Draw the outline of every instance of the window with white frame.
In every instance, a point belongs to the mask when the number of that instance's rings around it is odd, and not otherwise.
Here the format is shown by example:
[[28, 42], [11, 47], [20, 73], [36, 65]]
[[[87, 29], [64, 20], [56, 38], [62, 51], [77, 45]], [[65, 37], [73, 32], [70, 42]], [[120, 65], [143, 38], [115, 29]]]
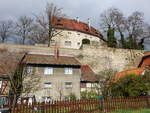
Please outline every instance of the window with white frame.
[[44, 88], [52, 88], [52, 83], [51, 82], [48, 82], [44, 83]]
[[2, 81], [0, 81], [0, 88], [2, 88]]
[[64, 68], [64, 73], [67, 74], [73, 74], [73, 69], [71, 68]]
[[52, 40], [50, 41], [51, 45], [55, 45], [56, 44], [55, 40]]
[[53, 74], [53, 68], [51, 67], [45, 67], [44, 70], [44, 74]]
[[77, 45], [80, 45], [80, 42], [78, 42]]
[[67, 88], [71, 88], [72, 86], [72, 82], [65, 82], [65, 87]]
[[71, 41], [65, 41], [65, 46], [71, 46]]
[[87, 83], [86, 86], [87, 88], [91, 88], [92, 86], [92, 84], [91, 83]]
[[27, 73], [29, 73], [27, 74], [32, 73], [33, 69], [31, 66], [28, 66], [27, 69]]

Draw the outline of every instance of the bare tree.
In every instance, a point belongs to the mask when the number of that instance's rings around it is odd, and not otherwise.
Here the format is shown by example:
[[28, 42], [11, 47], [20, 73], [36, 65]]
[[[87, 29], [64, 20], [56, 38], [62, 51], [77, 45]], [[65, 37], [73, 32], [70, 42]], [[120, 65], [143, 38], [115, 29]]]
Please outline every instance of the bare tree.
[[56, 30], [53, 24], [55, 18], [59, 18], [65, 15], [62, 13], [62, 8], [58, 8], [57, 6], [52, 3], [47, 3], [46, 10], [47, 17], [49, 21], [48, 23], [49, 25], [49, 39], [48, 46], [50, 46], [50, 42], [52, 38], [59, 34], [60, 34], [60, 32], [56, 32]]
[[45, 10], [45, 13], [43, 15], [37, 16], [36, 17], [36, 28], [34, 33], [33, 34], [33, 39], [32, 37], [33, 42], [38, 43], [44, 43], [48, 42], [48, 46], [50, 46], [50, 42], [52, 38], [61, 33], [59, 32], [61, 31], [57, 32], [59, 31], [55, 28], [54, 24], [54, 20], [57, 18], [63, 17], [65, 15], [62, 12], [62, 8], [58, 8], [55, 4], [51, 3], [47, 3]]
[[3, 44], [5, 41], [7, 41], [7, 39], [11, 34], [13, 23], [13, 22], [9, 20], [7, 21], [0, 21], [0, 37]]
[[100, 23], [101, 21], [100, 25], [103, 29], [105, 32], [109, 27], [114, 28], [115, 28], [114, 17], [113, 16], [113, 12], [114, 8], [110, 8], [106, 10], [100, 15]]
[[63, 83], [59, 81], [59, 82], [56, 83], [56, 90], [59, 96], [59, 100], [63, 100], [62, 99], [64, 96]]
[[141, 38], [142, 34], [143, 36], [144, 30], [143, 32], [144, 28], [143, 30], [144, 26], [144, 22], [145, 24], [144, 19], [144, 14], [141, 12], [136, 12], [138, 11], [134, 12], [133, 11], [132, 15], [129, 16], [127, 20], [126, 27], [126, 28], [128, 32], [128, 37], [133, 39], [134, 40], [138, 40], [136, 39]]
[[39, 82], [40, 80], [40, 76], [36, 74], [35, 75], [35, 70], [34, 69], [36, 68], [26, 65], [25, 63], [24, 71], [25, 73], [23, 77], [23, 87], [21, 95], [23, 97], [28, 97], [33, 96], [34, 92], [36, 92], [39, 88], [39, 84], [40, 86]]
[[113, 79], [113, 78], [117, 72], [117, 71], [110, 68], [111, 69], [106, 69], [102, 71], [97, 74], [98, 84], [96, 88], [96, 90], [99, 92], [97, 93], [104, 95], [102, 96], [106, 96], [105, 97], [110, 95], [110, 93], [108, 87], [110, 83], [111, 85], [111, 83]]
[[21, 43], [24, 44], [26, 43], [24, 42], [28, 39], [30, 39], [31, 33], [31, 32], [33, 29], [33, 19], [30, 19], [32, 18], [25, 16], [23, 16], [19, 18], [17, 23], [16, 24], [16, 33], [21, 39]]
[[31, 40], [33, 43], [37, 43], [40, 44], [38, 43], [44, 44], [48, 42], [48, 37], [49, 37], [48, 33], [49, 35], [48, 30], [48, 24], [46, 18], [43, 16], [38, 16], [37, 18], [36, 16], [36, 21], [34, 25], [33, 30], [31, 33]]
[[4, 53], [0, 55], [0, 63], [1, 61], [0, 68], [0, 72], [7, 76], [7, 79], [10, 84], [9, 89], [9, 95], [11, 102], [9, 103], [12, 103], [12, 107], [16, 107], [15, 106], [19, 97], [23, 96], [27, 96], [31, 94], [32, 93], [37, 90], [40, 78], [39, 76], [34, 75], [34, 73], [28, 73], [28, 66], [23, 61], [23, 60], [26, 55], [26, 53], [12, 53], [4, 52]]
[[107, 35], [111, 29], [111, 32], [113, 29], [115, 35], [115, 32], [118, 32], [120, 34], [121, 40], [124, 40], [125, 23], [125, 21], [126, 23], [125, 18], [123, 14], [119, 9], [115, 8], [110, 8], [106, 10], [101, 14], [100, 19], [101, 19], [101, 23], [100, 24], [104, 31], [107, 31]]

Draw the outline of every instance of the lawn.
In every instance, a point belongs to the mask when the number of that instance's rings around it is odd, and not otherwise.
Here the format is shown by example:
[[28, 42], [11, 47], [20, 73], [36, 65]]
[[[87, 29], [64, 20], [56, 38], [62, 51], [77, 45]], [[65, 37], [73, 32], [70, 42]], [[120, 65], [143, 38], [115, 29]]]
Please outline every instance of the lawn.
[[142, 109], [140, 110], [119, 110], [116, 112], [111, 112], [114, 113], [150, 113], [150, 109]]

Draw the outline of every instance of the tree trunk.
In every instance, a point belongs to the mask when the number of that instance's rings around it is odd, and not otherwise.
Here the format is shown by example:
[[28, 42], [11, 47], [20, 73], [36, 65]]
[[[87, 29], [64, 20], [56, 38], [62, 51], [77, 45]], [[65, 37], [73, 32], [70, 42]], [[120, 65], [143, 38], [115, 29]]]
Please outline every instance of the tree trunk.
[[12, 109], [14, 109], [17, 101], [17, 95], [15, 93], [13, 97]]
[[2, 43], [6, 42], [5, 41], [5, 37], [2, 37]]

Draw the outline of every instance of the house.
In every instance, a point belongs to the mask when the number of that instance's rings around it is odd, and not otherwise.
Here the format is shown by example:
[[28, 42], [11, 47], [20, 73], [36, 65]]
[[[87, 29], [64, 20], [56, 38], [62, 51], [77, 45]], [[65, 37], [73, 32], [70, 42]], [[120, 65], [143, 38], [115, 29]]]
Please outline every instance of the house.
[[55, 55], [34, 54], [27, 54], [23, 61], [27, 66], [28, 72], [28, 76], [30, 76], [37, 75], [35, 76], [40, 78], [40, 79], [38, 83], [38, 87], [35, 91], [30, 94], [27, 95], [30, 96], [35, 96], [37, 101], [39, 101], [47, 99], [63, 99], [67, 98], [70, 94], [74, 94], [77, 98], [80, 98], [80, 84], [81, 72], [81, 68], [80, 70], [81, 65], [76, 58], [75, 58], [71, 56], [59, 56], [56, 51]]
[[13, 77], [18, 65], [22, 59], [23, 59], [25, 54], [21, 53], [11, 53], [4, 50], [0, 50], [0, 99], [4, 98], [4, 99], [8, 101], [8, 96], [10, 96], [10, 81], [12, 80], [9, 80]]
[[145, 52], [146, 52], [150, 51], [150, 38], [148, 37], [144, 37], [146, 38], [141, 39], [141, 43], [145, 46], [144, 47]]
[[51, 43], [52, 46], [56, 44], [57, 43], [61, 48], [65, 48], [80, 49], [82, 46], [82, 44], [86, 44], [102, 46], [106, 45], [106, 42], [103, 37], [100, 31], [99, 31], [90, 25], [90, 22], [86, 23], [82, 22], [78, 20], [66, 18], [58, 18], [54, 17], [54, 19], [52, 27], [56, 29], [55, 33], [53, 34], [57, 34], [52, 38]]
[[137, 68], [125, 71], [120, 72], [115, 75], [114, 79], [115, 81], [125, 76], [126, 75], [133, 74], [138, 75], [136, 76], [143, 75], [144, 74], [146, 69], [150, 69], [150, 52], [146, 52], [142, 58], [140, 63]]
[[19, 63], [25, 64], [25, 71], [26, 73], [23, 80], [23, 93], [21, 96], [22, 98], [27, 99], [33, 97], [35, 97], [37, 101], [41, 101], [55, 99], [53, 100], [60, 99], [64, 99], [68, 98], [70, 94], [74, 94], [79, 100], [80, 96], [80, 92], [85, 90], [89, 91], [95, 89], [95, 85], [96, 85], [98, 81], [96, 77], [96, 75], [88, 65], [84, 65], [82, 66], [78, 60], [75, 57], [66, 55], [59, 55], [59, 50], [56, 48], [53, 55], [40, 53], [27, 53], [29, 54], [19, 53], [1, 52], [0, 57], [0, 79], [1, 93], [0, 91], [1, 96], [3, 95], [8, 96], [10, 93], [10, 77], [14, 76], [15, 69], [16, 70]]
[[83, 91], [87, 91], [96, 90], [97, 85], [99, 80], [98, 79], [96, 75], [91, 68], [87, 65], [82, 65], [84, 66], [81, 66], [82, 77], [81, 78], [81, 93]]

